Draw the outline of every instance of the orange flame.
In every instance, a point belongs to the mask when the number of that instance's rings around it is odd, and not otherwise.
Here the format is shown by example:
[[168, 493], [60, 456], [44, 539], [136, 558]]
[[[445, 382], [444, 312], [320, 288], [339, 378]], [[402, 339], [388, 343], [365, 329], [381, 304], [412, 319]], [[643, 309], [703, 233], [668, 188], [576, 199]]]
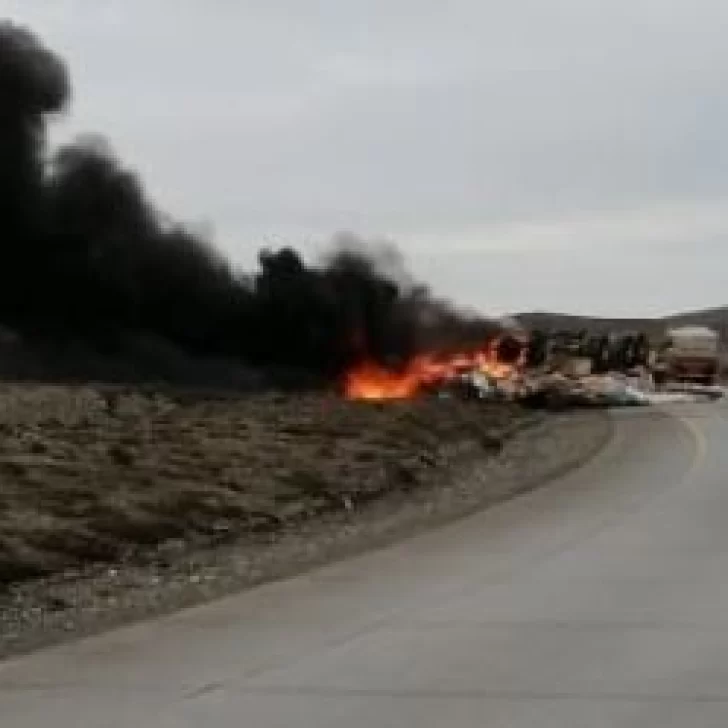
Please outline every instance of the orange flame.
[[459, 374], [471, 371], [479, 371], [495, 379], [502, 379], [511, 376], [522, 364], [521, 360], [511, 364], [498, 360], [498, 339], [480, 349], [445, 354], [441, 353], [426, 353], [415, 356], [400, 369], [390, 369], [372, 360], [365, 360], [347, 372], [344, 379], [344, 394], [348, 399], [371, 400], [387, 400], [412, 398], [426, 387], [446, 383], [455, 379]]

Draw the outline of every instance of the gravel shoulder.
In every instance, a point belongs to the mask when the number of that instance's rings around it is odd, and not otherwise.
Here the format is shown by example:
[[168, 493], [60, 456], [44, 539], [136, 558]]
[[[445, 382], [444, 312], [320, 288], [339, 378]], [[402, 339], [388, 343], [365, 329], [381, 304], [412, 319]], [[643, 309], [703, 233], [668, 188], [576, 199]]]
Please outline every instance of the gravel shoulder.
[[[612, 423], [603, 411], [583, 411], [545, 416], [503, 406], [482, 409], [482, 405], [438, 401], [411, 406], [354, 407], [348, 403], [308, 400], [236, 403], [233, 418], [230, 403], [126, 402], [103, 395], [92, 418], [87, 402], [74, 413], [60, 418], [58, 405], [50, 417], [18, 405], [14, 425], [4, 423], [6, 440], [16, 445], [19, 436], [48, 468], [50, 455], [67, 441], [67, 432], [82, 432], [92, 446], [102, 439], [114, 465], [144, 462], [144, 436], [129, 442], [130, 427], [144, 424], [156, 460], [144, 473], [163, 471], [169, 462], [161, 456], [167, 443], [178, 443], [181, 433], [204, 433], [200, 451], [206, 453], [199, 477], [209, 478], [209, 452], [229, 440], [231, 421], [248, 432], [248, 464], [264, 477], [272, 470], [284, 477], [265, 481], [266, 493], [283, 481], [290, 487], [291, 462], [296, 463], [297, 482], [319, 460], [329, 464], [325, 479], [317, 465], [317, 487], [272, 501], [268, 510], [253, 509], [265, 527], [250, 528], [250, 493], [240, 484], [227, 486], [246, 506], [226, 494], [224, 529], [219, 532], [220, 513], [212, 509], [218, 530], [200, 526], [200, 500], [209, 488], [192, 488], [188, 471], [185, 475], [185, 518], [192, 518], [179, 537], [131, 551], [119, 558], [52, 569], [44, 576], [17, 580], [0, 591], [0, 658], [171, 612], [396, 541], [529, 490], [586, 461], [607, 442]], [[124, 450], [121, 464], [108, 408], [125, 422], [117, 430], [133, 453]], [[22, 470], [13, 465], [2, 474], [18, 472], [28, 481], [32, 460], [24, 459]], [[8, 497], [16, 491], [3, 482], [6, 517], [0, 528], [8, 523]], [[71, 475], [90, 470], [77, 453]], [[95, 448], [94, 483], [105, 473]], [[274, 448], [271, 433], [289, 433]], [[118, 488], [129, 491], [129, 467]], [[105, 481], [103, 503], [109, 505], [110, 481]], [[224, 448], [217, 455], [228, 462], [232, 451]], [[160, 422], [170, 431], [160, 439]], [[0, 458], [0, 469], [8, 458], [7, 448]], [[261, 444], [265, 445], [266, 460], [260, 460]], [[175, 428], [175, 411], [184, 426]], [[32, 423], [26, 419], [29, 410], [36, 412]], [[257, 427], [259, 440], [249, 437]], [[18, 462], [17, 452], [7, 461]], [[68, 505], [69, 492], [61, 491]], [[62, 462], [69, 461], [67, 447]]]

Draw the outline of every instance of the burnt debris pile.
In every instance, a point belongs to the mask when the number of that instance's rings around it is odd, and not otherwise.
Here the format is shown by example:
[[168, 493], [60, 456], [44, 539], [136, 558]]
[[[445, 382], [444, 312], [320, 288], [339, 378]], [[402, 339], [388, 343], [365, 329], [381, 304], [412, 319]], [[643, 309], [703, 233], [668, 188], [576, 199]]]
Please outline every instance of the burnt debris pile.
[[[119, 161], [103, 138], [88, 137], [56, 150], [48, 149], [47, 125], [70, 106], [71, 84], [65, 63], [28, 30], [6, 21], [0, 24], [0, 321], [27, 342], [41, 342], [55, 354], [44, 358], [44, 366], [66, 361], [69, 374], [88, 364], [92, 348], [99, 361], [115, 361], [120, 377], [164, 360], [166, 370], [190, 373], [203, 359], [258, 371], [303, 373], [318, 381], [334, 381], [355, 359], [367, 357], [395, 365], [423, 348], [460, 346], [494, 334], [495, 325], [477, 316], [464, 315], [408, 279], [394, 251], [384, 248], [374, 253], [353, 235], [340, 235], [329, 258], [316, 266], [306, 265], [295, 249], [265, 250], [259, 254], [259, 270], [249, 275], [235, 269], [206, 239], [171, 221], [154, 208], [137, 176]], [[118, 364], [133, 351], [137, 351], [125, 365]]]

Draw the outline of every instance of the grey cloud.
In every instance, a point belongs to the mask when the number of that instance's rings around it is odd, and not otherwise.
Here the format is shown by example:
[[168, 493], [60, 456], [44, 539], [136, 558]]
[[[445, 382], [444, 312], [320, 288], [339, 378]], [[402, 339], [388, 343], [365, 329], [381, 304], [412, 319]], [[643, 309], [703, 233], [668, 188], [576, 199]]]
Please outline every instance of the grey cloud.
[[[244, 262], [263, 235], [324, 236], [342, 227], [368, 234], [389, 233], [407, 240], [406, 254], [431, 282], [483, 307], [517, 307], [523, 281], [505, 286], [507, 278], [526, 277], [525, 288], [543, 297], [540, 307], [608, 309], [625, 306], [672, 309], [677, 305], [673, 287], [651, 285], [652, 299], [598, 279], [595, 285], [544, 286], [519, 268], [524, 242], [490, 260], [490, 268], [501, 266], [488, 292], [457, 258], [463, 235], [481, 235], [485, 255], [488, 239], [504, 226], [587, 217], [625, 219], [625, 212], [716, 203], [728, 197], [728, 161], [722, 136], [728, 125], [728, 47], [723, 36], [728, 23], [728, 4], [712, 0], [516, 0], [507, 3], [493, 0], [419, 0], [226, 2], [112, 0], [91, 4], [81, 0], [9, 0], [10, 15], [27, 21], [70, 58], [76, 82], [76, 112], [60, 135], [89, 128], [107, 133], [125, 158], [139, 168], [162, 203], [183, 216], [214, 221], [222, 247]], [[711, 272], [725, 266], [728, 256], [714, 241], [728, 231], [728, 214], [705, 233], [699, 221], [679, 233], [689, 248], [688, 297], [718, 303], [724, 283]], [[570, 249], [552, 252], [540, 264], [564, 280], [588, 274], [590, 264], [619, 269], [607, 252], [578, 237], [566, 222], [563, 229]], [[614, 240], [599, 240], [602, 248], [655, 251], [655, 238], [642, 223], [634, 228], [616, 226]], [[634, 278], [655, 276], [653, 255], [633, 256], [639, 269]], [[436, 249], [417, 240], [435, 233], [443, 243]], [[678, 240], [668, 239], [664, 251], [681, 248]], [[667, 225], [654, 218], [658, 232]]]

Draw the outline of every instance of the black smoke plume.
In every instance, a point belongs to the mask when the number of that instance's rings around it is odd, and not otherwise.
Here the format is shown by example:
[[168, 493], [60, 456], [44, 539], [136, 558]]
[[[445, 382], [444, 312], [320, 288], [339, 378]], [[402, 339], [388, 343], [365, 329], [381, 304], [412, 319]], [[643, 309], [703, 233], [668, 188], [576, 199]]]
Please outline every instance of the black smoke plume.
[[250, 276], [237, 271], [204, 239], [161, 215], [152, 205], [136, 175], [122, 165], [102, 138], [88, 137], [51, 153], [47, 148], [47, 123], [68, 107], [71, 86], [66, 65], [27, 30], [5, 21], [0, 27], [0, 321], [32, 340], [89, 342], [103, 350], [115, 351], [130, 334], [148, 336], [190, 357], [226, 359], [269, 371], [300, 371], [331, 382], [358, 358], [369, 357], [395, 365], [420, 349], [453, 347], [482, 341], [492, 335], [496, 326], [475, 316], [465, 316], [407, 278], [395, 250], [383, 248], [373, 255], [354, 235], [340, 235], [330, 256], [319, 266], [306, 266], [295, 249], [265, 250], [259, 254], [260, 269]]

